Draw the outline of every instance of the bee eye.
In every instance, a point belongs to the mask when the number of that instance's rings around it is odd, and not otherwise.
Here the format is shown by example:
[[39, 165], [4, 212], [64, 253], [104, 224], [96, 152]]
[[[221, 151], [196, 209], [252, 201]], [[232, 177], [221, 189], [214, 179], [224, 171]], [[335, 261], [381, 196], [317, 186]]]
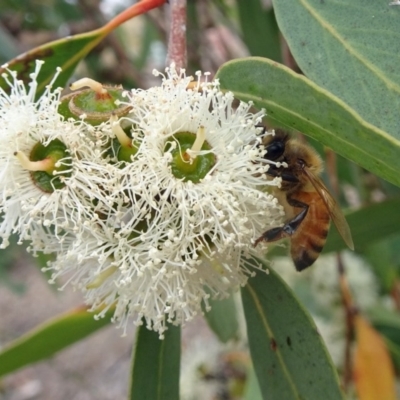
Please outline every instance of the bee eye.
[[272, 143], [267, 146], [266, 147], [267, 152], [265, 156], [264, 157], [269, 160], [274, 161], [275, 161], [280, 158], [283, 154], [285, 149], [285, 143], [282, 141], [278, 141], [273, 143]]

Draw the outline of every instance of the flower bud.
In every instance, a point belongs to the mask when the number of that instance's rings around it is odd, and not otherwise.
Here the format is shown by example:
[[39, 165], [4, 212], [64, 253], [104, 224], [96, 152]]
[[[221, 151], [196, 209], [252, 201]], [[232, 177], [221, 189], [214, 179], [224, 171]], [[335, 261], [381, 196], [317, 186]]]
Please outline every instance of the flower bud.
[[87, 78], [83, 78], [70, 86], [71, 90], [76, 90], [88, 85], [89, 88], [70, 93], [62, 98], [59, 108], [59, 113], [67, 118], [79, 119], [84, 118], [86, 122], [92, 125], [97, 125], [108, 120], [112, 114], [118, 117], [126, 115], [133, 108], [120, 102], [123, 98], [123, 89], [120, 85], [115, 87], [102, 85], [97, 82]]

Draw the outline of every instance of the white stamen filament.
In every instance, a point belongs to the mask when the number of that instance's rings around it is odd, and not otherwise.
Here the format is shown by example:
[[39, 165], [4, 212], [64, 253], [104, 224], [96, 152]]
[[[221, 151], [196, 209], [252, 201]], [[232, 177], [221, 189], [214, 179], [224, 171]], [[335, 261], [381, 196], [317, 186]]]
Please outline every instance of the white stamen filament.
[[132, 147], [132, 140], [124, 131], [120, 125], [118, 121], [118, 116], [113, 114], [110, 118], [112, 132], [117, 138], [122, 147]]
[[197, 132], [196, 138], [190, 150], [187, 150], [187, 153], [193, 161], [196, 158], [202, 147], [204, 142], [205, 142], [205, 131], [204, 126], [200, 126]]
[[19, 151], [14, 153], [14, 154], [20, 163], [23, 168], [30, 171], [42, 171], [51, 172], [54, 170], [55, 166], [54, 160], [50, 159], [52, 158], [47, 158], [43, 160], [37, 161], [31, 161], [25, 154], [25, 153]]
[[70, 89], [73, 91], [86, 87], [88, 87], [94, 91], [100, 94], [106, 94], [107, 90], [104, 88], [102, 84], [90, 78], [83, 78], [75, 82], [70, 85]]

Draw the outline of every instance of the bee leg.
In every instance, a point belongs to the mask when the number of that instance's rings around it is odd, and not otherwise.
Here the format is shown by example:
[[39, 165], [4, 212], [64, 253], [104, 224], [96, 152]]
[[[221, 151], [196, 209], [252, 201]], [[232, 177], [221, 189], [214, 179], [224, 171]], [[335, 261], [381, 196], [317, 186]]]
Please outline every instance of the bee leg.
[[289, 197], [287, 197], [287, 200], [290, 205], [297, 208], [302, 208], [302, 211], [293, 218], [287, 222], [281, 227], [273, 228], [263, 233], [254, 243], [254, 247], [262, 241], [269, 242], [280, 240], [280, 239], [292, 236], [296, 232], [298, 228], [301, 224], [306, 216], [308, 212], [309, 206], [304, 203]]
[[283, 228], [285, 227], [278, 227], [269, 230], [265, 232], [255, 241], [254, 246], [255, 248], [261, 241], [270, 242], [271, 242], [279, 240], [288, 236], [287, 235], [284, 231]]
[[288, 196], [287, 199], [288, 204], [296, 208], [302, 208], [302, 211], [289, 221], [282, 227], [287, 234], [289, 236], [293, 235], [301, 224], [308, 212], [309, 206], [305, 203], [299, 201]]

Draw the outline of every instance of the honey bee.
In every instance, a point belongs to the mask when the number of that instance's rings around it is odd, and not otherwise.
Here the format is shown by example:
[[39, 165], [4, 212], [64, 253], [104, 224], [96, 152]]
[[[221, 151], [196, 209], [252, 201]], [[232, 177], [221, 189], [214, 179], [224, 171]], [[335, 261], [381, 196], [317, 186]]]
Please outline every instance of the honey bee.
[[293, 139], [284, 131], [277, 129], [274, 136], [265, 136], [262, 145], [267, 149], [264, 159], [276, 162], [287, 163], [287, 168], [271, 164], [267, 174], [273, 177], [278, 177], [282, 179], [280, 188], [276, 190], [276, 196], [284, 208], [287, 220], [283, 226], [270, 229], [262, 234], [255, 242], [254, 246], [263, 241], [271, 242], [286, 238], [290, 239], [290, 253], [297, 270], [300, 271], [312, 265], [318, 257], [324, 247], [328, 233], [331, 219], [333, 221], [347, 246], [354, 251], [354, 246], [349, 227], [338, 205], [324, 184], [319, 176], [323, 168], [322, 160], [314, 149]]

